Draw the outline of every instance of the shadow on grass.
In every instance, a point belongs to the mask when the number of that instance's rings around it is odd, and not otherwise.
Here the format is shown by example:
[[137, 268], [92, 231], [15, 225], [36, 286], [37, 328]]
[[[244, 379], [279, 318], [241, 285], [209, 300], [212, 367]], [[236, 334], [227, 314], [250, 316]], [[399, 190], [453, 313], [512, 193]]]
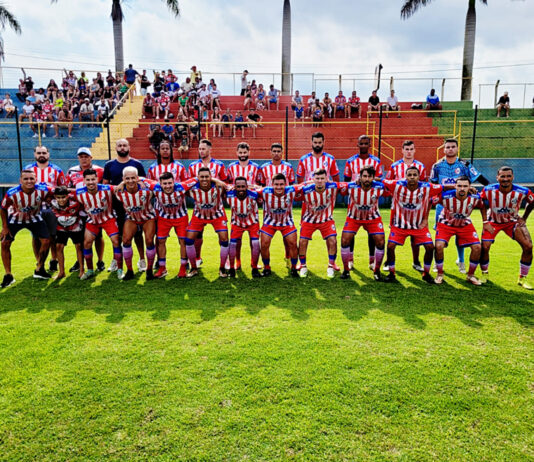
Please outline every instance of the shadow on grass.
[[523, 326], [534, 326], [534, 294], [520, 290], [512, 291], [491, 283], [481, 287], [473, 287], [457, 275], [446, 274], [446, 280], [456, 285], [431, 286], [422, 281], [417, 273], [397, 272], [400, 282], [396, 284], [376, 283], [369, 272], [355, 270], [349, 280], [341, 280], [338, 276], [333, 280], [327, 280], [310, 273], [306, 280], [275, 273], [270, 277], [263, 279], [251, 279], [249, 273], [239, 273], [239, 278], [209, 280], [203, 275], [189, 280], [169, 277], [165, 280], [145, 281], [144, 275], [137, 274], [133, 281], [118, 281], [113, 273], [92, 281], [80, 282], [75, 274], [60, 281], [38, 281], [29, 276], [14, 286], [0, 292], [0, 314], [24, 310], [30, 313], [38, 313], [45, 310], [58, 312], [56, 322], [70, 322], [80, 311], [89, 310], [105, 315], [109, 323], [120, 323], [129, 312], [150, 312], [154, 320], [163, 321], [168, 319], [173, 311], [199, 311], [200, 322], [209, 321], [231, 308], [239, 307], [252, 316], [257, 316], [262, 310], [272, 307], [288, 311], [293, 318], [302, 321], [308, 320], [311, 312], [323, 309], [338, 309], [348, 319], [356, 322], [375, 309], [401, 318], [409, 325], [417, 329], [427, 328], [422, 316], [431, 313], [456, 318], [471, 328], [480, 328], [485, 318], [506, 317], [514, 319]]

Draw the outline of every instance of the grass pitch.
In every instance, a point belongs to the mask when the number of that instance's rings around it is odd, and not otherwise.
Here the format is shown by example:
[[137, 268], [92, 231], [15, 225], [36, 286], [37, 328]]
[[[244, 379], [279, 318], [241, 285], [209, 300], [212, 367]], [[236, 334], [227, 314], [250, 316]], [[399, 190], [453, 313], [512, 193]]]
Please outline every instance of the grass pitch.
[[[272, 250], [273, 278], [251, 280], [246, 245], [243, 254], [244, 271], [236, 281], [217, 279], [218, 249], [213, 232], [207, 231], [203, 255], [205, 262], [201, 277], [191, 280], [175, 280], [177, 243], [170, 239], [168, 280], [120, 282], [106, 271], [92, 281], [82, 282], [72, 275], [62, 282], [32, 280], [33, 261], [27, 232], [18, 235], [14, 245], [14, 272], [18, 284], [0, 292], [0, 460], [266, 460], [392, 460], [517, 461], [534, 460], [534, 295], [516, 286], [520, 246], [500, 234], [492, 252], [491, 283], [482, 287], [469, 287], [454, 266], [455, 248], [446, 250], [446, 285], [429, 287], [412, 268], [409, 244], [397, 250], [398, 285], [375, 284], [367, 267], [366, 237], [358, 235], [356, 246], [356, 269], [349, 280], [326, 280], [326, 249], [318, 233], [310, 245], [308, 263], [311, 274], [307, 279], [290, 279], [283, 264], [281, 238], [276, 236]], [[343, 227], [344, 211], [336, 209], [338, 231]], [[73, 247], [68, 247], [68, 263], [73, 263]], [[106, 241], [107, 264], [111, 257], [111, 245]]]

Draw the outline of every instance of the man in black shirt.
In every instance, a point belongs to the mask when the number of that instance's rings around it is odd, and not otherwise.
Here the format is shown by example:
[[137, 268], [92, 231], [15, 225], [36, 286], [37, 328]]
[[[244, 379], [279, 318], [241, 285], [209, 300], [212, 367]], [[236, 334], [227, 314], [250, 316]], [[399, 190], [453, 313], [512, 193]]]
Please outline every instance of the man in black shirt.
[[503, 96], [500, 97], [498, 101], [497, 108], [497, 117], [500, 117], [500, 113], [502, 109], [505, 109], [507, 119], [509, 117], [510, 107], [510, 100], [508, 94], [508, 92], [504, 92]]
[[[378, 96], [377, 95], [377, 90], [373, 91], [372, 90], [372, 94], [369, 98], [368, 103], [368, 112], [373, 111], [379, 111], [379, 105], [380, 101]], [[371, 114], [369, 114], [369, 117], [371, 117]]]

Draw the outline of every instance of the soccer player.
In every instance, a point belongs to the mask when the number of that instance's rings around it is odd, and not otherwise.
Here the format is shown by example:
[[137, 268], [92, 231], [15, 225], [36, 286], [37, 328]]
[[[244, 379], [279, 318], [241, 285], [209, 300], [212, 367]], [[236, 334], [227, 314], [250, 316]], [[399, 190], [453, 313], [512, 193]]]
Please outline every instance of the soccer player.
[[[415, 143], [411, 140], [405, 140], [402, 145], [402, 158], [392, 164], [386, 176], [386, 179], [391, 180], [402, 180], [406, 179], [406, 169], [411, 166], [415, 166], [420, 172], [420, 181], [426, 181], [427, 177], [424, 164], [415, 159]], [[419, 259], [419, 246], [415, 245], [413, 237], [411, 239], [413, 262], [413, 268], [420, 272], [424, 271]]]
[[297, 179], [298, 183], [303, 183], [307, 181], [313, 181], [315, 171], [320, 168], [325, 168], [327, 175], [327, 180], [330, 181], [339, 182], [339, 171], [334, 157], [330, 154], [324, 152], [324, 135], [320, 132], [316, 132], [312, 134], [312, 151], [306, 154], [300, 158], [297, 168]]
[[[526, 221], [534, 206], [534, 195], [528, 188], [513, 184], [514, 177], [512, 168], [504, 166], [498, 170], [497, 177], [498, 183], [489, 185], [484, 188], [481, 195], [488, 210], [488, 215], [484, 222], [482, 238], [482, 251], [480, 265], [482, 272], [482, 281], [486, 282], [488, 278], [489, 262], [489, 252], [497, 234], [502, 230], [510, 237], [518, 242], [522, 249], [518, 285], [528, 290], [533, 290], [532, 286], [526, 281], [532, 261], [532, 240], [526, 225]], [[522, 201], [526, 201], [527, 206], [522, 217], [518, 216]]]
[[184, 182], [187, 178], [187, 169], [179, 162], [173, 159], [173, 154], [172, 143], [166, 139], [160, 142], [157, 151], [157, 161], [150, 166], [147, 175], [147, 179], [158, 182], [161, 174], [165, 172], [170, 172], [173, 176], [176, 182]]
[[[224, 164], [220, 161], [212, 158], [211, 154], [212, 148], [212, 143], [206, 139], [202, 139], [199, 143], [198, 151], [199, 155], [199, 160], [193, 162], [189, 165], [188, 174], [188, 178], [197, 178], [199, 169], [206, 166], [210, 171], [211, 177], [223, 181], [227, 181], [227, 172]], [[195, 241], [195, 250], [197, 257], [196, 267], [202, 265], [201, 253], [203, 238], [203, 233], [197, 233], [197, 237]]]
[[316, 230], [320, 231], [322, 236], [326, 243], [328, 255], [327, 277], [333, 278], [335, 274], [335, 264], [337, 249], [337, 233], [334, 221], [332, 215], [335, 204], [338, 188], [338, 183], [327, 181], [327, 171], [323, 168], [319, 168], [314, 172], [313, 183], [304, 185], [301, 192], [297, 197], [297, 201], [302, 198], [303, 203], [299, 244], [299, 258], [301, 266], [299, 272], [299, 277], [306, 277], [308, 273], [306, 258], [308, 244]]
[[374, 280], [383, 281], [380, 270], [381, 264], [384, 256], [385, 242], [384, 228], [378, 207], [380, 198], [384, 193], [384, 187], [382, 183], [374, 180], [376, 172], [373, 166], [366, 166], [359, 171], [359, 182], [350, 182], [340, 189], [341, 195], [349, 195], [349, 200], [346, 221], [342, 232], [341, 243], [341, 252], [344, 268], [341, 278], [347, 280], [350, 276], [350, 264], [353, 257], [353, 251], [349, 248], [361, 226], [374, 241]]
[[[227, 181], [232, 184], [235, 184], [235, 179], [239, 177], [244, 177], [249, 185], [253, 185], [258, 183], [259, 167], [255, 162], [250, 161], [249, 157], [250, 155], [250, 149], [249, 144], [245, 142], [242, 142], [237, 145], [237, 156], [238, 160], [233, 162], [228, 166], [227, 177]], [[241, 240], [239, 239], [235, 248], [235, 261], [236, 259], [235, 269], [241, 269]], [[230, 269], [235, 267], [230, 264]]]
[[236, 277], [236, 269], [239, 269], [236, 264], [238, 244], [241, 243], [243, 234], [248, 231], [251, 249], [251, 256], [252, 278], [260, 277], [258, 266], [258, 262], [260, 253], [259, 230], [258, 205], [258, 193], [248, 189], [247, 177], [239, 176], [234, 181], [234, 187], [227, 192], [226, 199], [231, 209], [231, 229], [229, 253], [230, 267], [228, 275], [231, 277]]
[[142, 229], [145, 238], [147, 262], [146, 275], [146, 280], [154, 280], [153, 269], [156, 254], [155, 239], [156, 227], [155, 212], [151, 202], [152, 196], [150, 189], [140, 182], [137, 169], [130, 166], [123, 169], [123, 182], [114, 191], [117, 198], [123, 205], [126, 216], [122, 236], [123, 256], [127, 269], [122, 279], [125, 281], [132, 280], [134, 277], [132, 262], [133, 254], [133, 250], [131, 246], [132, 241], [139, 228]]
[[392, 195], [392, 211], [389, 237], [387, 247], [387, 265], [390, 273], [385, 277], [385, 282], [396, 282], [395, 271], [395, 249], [397, 245], [403, 245], [407, 236], [413, 236], [416, 245], [423, 245], [425, 249], [423, 274], [422, 279], [426, 282], [432, 284], [434, 280], [429, 273], [431, 268], [434, 250], [434, 246], [431, 235], [428, 229], [428, 215], [431, 204], [431, 198], [440, 194], [443, 190], [442, 186], [419, 181], [420, 175], [418, 167], [412, 166], [406, 170], [406, 180], [384, 180], [385, 189]]
[[[83, 172], [88, 169], [94, 169], [97, 173], [98, 183], [102, 183], [103, 179], [104, 169], [92, 162], [92, 154], [90, 149], [86, 147], [80, 147], [77, 152], [78, 164], [69, 168], [66, 175], [67, 179], [66, 181], [68, 189], [75, 190], [78, 185], [83, 185]], [[98, 261], [96, 266], [98, 271], [105, 271], [105, 264], [103, 260], [104, 250], [105, 246], [101, 231], [95, 240], [95, 247], [97, 254]], [[81, 271], [80, 270], [78, 258], [76, 262], [69, 270], [69, 272]], [[87, 218], [85, 212], [81, 209], [80, 214], [82, 222], [82, 228], [85, 228], [85, 222]], [[82, 264], [83, 262], [83, 252], [82, 254]], [[83, 229], [82, 230], [82, 239], [83, 237]]]
[[220, 250], [220, 266], [219, 275], [222, 279], [227, 277], [225, 266], [226, 261], [228, 257], [228, 246], [229, 246], [226, 214], [223, 205], [223, 197], [226, 187], [225, 183], [212, 177], [210, 169], [204, 166], [199, 168], [197, 176], [198, 182], [190, 189], [188, 193], [193, 199], [195, 203], [193, 214], [188, 227], [185, 241], [187, 254], [191, 267], [187, 277], [193, 277], [198, 275], [196, 247], [195, 240], [208, 224], [212, 225], [219, 238]]
[[123, 272], [122, 268], [123, 260], [122, 250], [120, 242], [118, 225], [112, 208], [113, 198], [113, 185], [99, 184], [97, 172], [92, 169], [86, 169], [83, 174], [84, 178], [84, 185], [79, 185], [76, 191], [76, 199], [81, 203], [88, 218], [85, 226], [83, 252], [87, 270], [81, 275], [80, 280], [87, 280], [94, 276], [93, 258], [92, 245], [97, 235], [103, 228], [112, 242], [114, 258], [117, 270], [117, 278], [122, 280]]
[[65, 277], [65, 269], [64, 248], [67, 244], [70, 238], [75, 246], [77, 258], [77, 269], [80, 277], [83, 273], [83, 252], [82, 248], [84, 237], [84, 230], [82, 220], [80, 213], [82, 210], [81, 204], [69, 195], [69, 190], [65, 186], [61, 186], [54, 189], [54, 198], [51, 202], [51, 208], [56, 217], [57, 223], [56, 241], [59, 271], [55, 279], [61, 279]]
[[473, 225], [470, 216], [474, 209], [480, 209], [484, 221], [486, 212], [479, 194], [471, 194], [471, 182], [467, 176], [461, 176], [456, 179], [456, 189], [444, 191], [439, 198], [439, 202], [443, 207], [437, 221], [435, 243], [435, 262], [438, 272], [435, 283], [440, 285], [443, 281], [443, 272], [444, 250], [452, 236], [456, 236], [457, 244], [461, 247], [471, 247], [470, 262], [466, 278], [468, 282], [477, 286], [482, 284], [474, 274], [479, 263], [481, 252], [481, 245], [476, 230]]
[[299, 276], [296, 266], [298, 261], [297, 234], [292, 214], [293, 202], [296, 196], [302, 189], [302, 185], [288, 186], [286, 176], [282, 173], [278, 173], [272, 177], [272, 186], [263, 188], [259, 192], [259, 196], [263, 201], [263, 225], [260, 231], [260, 246], [262, 259], [264, 266], [262, 276], [266, 277], [272, 274], [270, 263], [270, 246], [272, 239], [277, 231], [281, 232], [284, 242], [288, 249], [289, 253], [292, 276]]
[[[48, 150], [45, 146], [35, 146], [34, 151], [34, 162], [26, 166], [23, 170], [32, 170], [36, 176], [36, 184], [42, 183], [46, 183], [53, 192], [54, 187], [65, 185], [66, 181], [63, 171], [56, 165], [50, 162], [50, 154]], [[49, 265], [49, 272], [57, 271], [58, 266], [55, 240], [57, 223], [54, 215], [46, 202], [42, 204], [43, 210], [41, 216], [48, 228], [50, 237], [50, 243], [49, 247], [51, 252], [51, 259]], [[40, 240], [34, 237], [32, 243], [35, 256], [38, 261], [40, 254], [39, 248]]]
[[186, 232], [188, 224], [188, 217], [185, 196], [188, 190], [198, 182], [196, 178], [189, 179], [183, 182], [177, 182], [171, 172], [163, 172], [159, 177], [159, 183], [154, 183], [150, 186], [155, 197], [155, 203], [157, 214], [157, 237], [158, 269], [154, 276], [156, 278], [162, 278], [167, 275], [166, 262], [166, 241], [173, 227], [179, 241], [181, 261], [178, 277], [182, 278], [186, 276], [187, 266], [187, 256], [185, 244]]
[[[489, 181], [477, 171], [475, 167], [468, 162], [458, 158], [458, 143], [456, 139], [452, 138], [446, 140], [444, 146], [444, 151], [445, 157], [441, 159], [432, 166], [430, 177], [430, 182], [438, 184], [454, 186], [456, 179], [461, 176], [467, 176], [472, 183], [476, 181], [480, 182], [484, 186], [488, 185]], [[465, 273], [465, 267], [464, 248], [457, 246], [458, 259], [456, 263], [461, 273]], [[436, 206], [436, 222], [441, 210], [441, 205]]]
[[[370, 166], [374, 168], [375, 172], [375, 179], [380, 182], [383, 178], [383, 168], [380, 159], [370, 154], [370, 150], [371, 140], [369, 136], [365, 135], [361, 135], [358, 139], [358, 153], [350, 157], [345, 164], [344, 173], [345, 182], [357, 182], [359, 179], [359, 173], [363, 167]], [[369, 266], [374, 272], [374, 259], [375, 253], [374, 238], [368, 234], [369, 262]], [[353, 265], [354, 239], [354, 235], [350, 244], [349, 269], [352, 269]]]
[[279, 143], [273, 143], [270, 148], [271, 156], [271, 161], [264, 163], [260, 168], [258, 178], [258, 182], [263, 186], [272, 186], [272, 180], [275, 175], [282, 172], [288, 181], [288, 185], [291, 185], [295, 183], [295, 173], [290, 163], [283, 160], [283, 146]]
[[51, 190], [46, 183], [36, 184], [36, 176], [34, 170], [22, 170], [20, 177], [20, 184], [8, 190], [0, 206], [0, 214], [2, 221], [2, 230], [0, 234], [2, 260], [5, 272], [1, 288], [6, 288], [15, 282], [11, 269], [12, 258], [10, 249], [17, 233], [22, 229], [27, 228], [40, 241], [37, 266], [32, 277], [40, 279], [47, 279], [51, 277], [44, 267], [49, 247], [50, 239], [48, 228], [42, 217], [42, 203], [50, 197]]

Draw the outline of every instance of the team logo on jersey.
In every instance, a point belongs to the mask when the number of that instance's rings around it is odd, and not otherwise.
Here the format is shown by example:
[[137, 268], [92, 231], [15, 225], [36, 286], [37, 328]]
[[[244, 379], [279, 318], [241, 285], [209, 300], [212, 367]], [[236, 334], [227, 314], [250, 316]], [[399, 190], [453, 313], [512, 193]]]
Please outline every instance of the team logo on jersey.
[[207, 204], [203, 204], [199, 207], [204, 210], [211, 209], [214, 207], [214, 204], [206, 203]]
[[367, 205], [360, 205], [362, 206], [357, 206], [357, 209], [361, 211], [367, 211], [371, 210], [371, 206]]
[[94, 215], [103, 213], [106, 210], [103, 208], [96, 207], [92, 209], [90, 213]]
[[458, 167], [454, 170], [455, 174], [459, 175], [461, 171], [459, 167]]
[[511, 201], [512, 205], [514, 205], [514, 207], [517, 203], [517, 198], [512, 198]]
[[473, 232], [473, 237], [476, 239], [478, 239], [478, 234], [475, 232]]
[[466, 217], [466, 216], [460, 213], [454, 213], [453, 216], [454, 219], [459, 219], [457, 220], [465, 219]]
[[422, 192], [420, 192], [419, 194], [418, 192], [417, 198], [421, 200], [422, 198], [423, 200], [423, 196], [424, 196]]
[[143, 207], [139, 206], [133, 206], [129, 208], [129, 212], [132, 213], [137, 213], [141, 211], [142, 211]]
[[315, 207], [315, 211], [318, 212], [322, 211], [328, 208], [328, 206], [326, 205], [320, 205]]
[[383, 223], [380, 222], [378, 225], [379, 230], [380, 229], [383, 229]]
[[468, 204], [467, 208], [470, 210], [474, 207], [473, 206], [472, 204]]
[[401, 201], [400, 205], [404, 208], [408, 210], [417, 210], [419, 207], [419, 205], [411, 203], [402, 203]]
[[431, 234], [430, 233], [426, 233], [426, 237], [431, 239]]
[[334, 224], [331, 225], [331, 230], [335, 231], [336, 229]]

